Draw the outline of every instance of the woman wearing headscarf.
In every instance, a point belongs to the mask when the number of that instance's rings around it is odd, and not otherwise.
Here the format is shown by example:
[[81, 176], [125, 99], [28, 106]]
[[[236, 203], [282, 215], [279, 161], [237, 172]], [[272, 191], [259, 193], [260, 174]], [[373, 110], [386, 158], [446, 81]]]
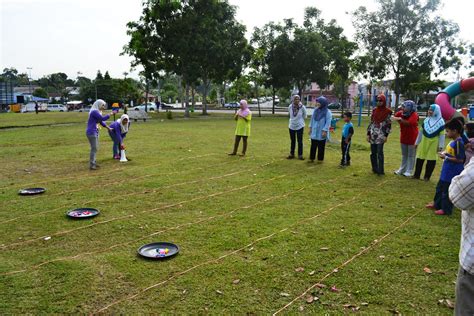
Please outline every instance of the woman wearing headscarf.
[[367, 130], [367, 140], [371, 145], [371, 156], [370, 154], [372, 169], [373, 172], [379, 175], [384, 175], [384, 150], [383, 152], [384, 144], [387, 142], [388, 136], [391, 130], [391, 116], [392, 112], [386, 105], [386, 99], [385, 95], [381, 94], [377, 96], [377, 107], [372, 111], [371, 120]]
[[248, 108], [248, 104], [246, 100], [240, 100], [240, 108], [235, 114], [234, 118], [237, 122], [235, 133], [235, 137], [234, 148], [233, 152], [232, 152], [227, 155], [236, 155], [238, 150], [239, 145], [241, 138], [243, 141], [243, 145], [242, 152], [240, 156], [245, 156], [247, 148], [247, 140], [250, 135], [252, 113]]
[[415, 144], [418, 134], [418, 124], [419, 118], [416, 109], [416, 104], [410, 100], [406, 100], [402, 106], [402, 110], [397, 112], [394, 116], [394, 120], [398, 121], [400, 125], [400, 140], [402, 156], [402, 160], [400, 168], [394, 172], [397, 175], [402, 175], [407, 177], [411, 177], [415, 165], [416, 151]]
[[98, 98], [94, 103], [90, 109], [89, 114], [86, 131], [86, 135], [89, 141], [91, 149], [90, 152], [90, 170], [95, 170], [99, 167], [96, 163], [96, 156], [99, 145], [99, 124], [111, 131], [112, 129], [104, 122], [110, 118], [110, 115], [102, 116], [102, 111], [105, 110], [106, 102]]
[[417, 150], [415, 171], [413, 177], [415, 179], [420, 179], [421, 174], [425, 160], [427, 161], [424, 180], [428, 182], [434, 170], [438, 156], [438, 152], [444, 151], [445, 135], [444, 130], [445, 126], [445, 122], [442, 116], [440, 107], [436, 104], [432, 104], [428, 110], [427, 115], [429, 115], [425, 119], [422, 126], [422, 131], [419, 132], [417, 139], [415, 143]]
[[111, 124], [110, 123], [110, 128], [114, 129], [108, 133], [113, 142], [113, 159], [120, 159], [120, 151], [125, 149], [124, 143], [123, 145], [123, 140], [126, 136], [128, 132], [130, 124], [129, 116], [127, 114], [123, 114], [120, 118]]
[[305, 124], [305, 120], [307, 116], [307, 112], [305, 107], [300, 101], [299, 95], [293, 95], [293, 102], [289, 105], [288, 109], [289, 115], [289, 131], [291, 143], [290, 154], [286, 159], [291, 159], [295, 158], [295, 155], [296, 139], [298, 143], [298, 160], [304, 160], [303, 155], [303, 136]]
[[326, 141], [329, 137], [329, 134], [332, 117], [332, 113], [328, 108], [328, 100], [323, 96], [321, 96], [316, 99], [316, 105], [317, 107], [314, 111], [312, 115], [309, 127], [309, 133], [311, 140], [310, 158], [309, 162], [314, 162], [317, 153], [318, 162], [322, 162], [324, 160], [325, 148]]

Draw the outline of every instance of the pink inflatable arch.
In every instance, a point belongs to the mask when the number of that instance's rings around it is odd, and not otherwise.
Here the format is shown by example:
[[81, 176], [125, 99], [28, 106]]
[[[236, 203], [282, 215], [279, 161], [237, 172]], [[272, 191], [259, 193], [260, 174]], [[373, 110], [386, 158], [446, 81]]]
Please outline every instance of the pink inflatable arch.
[[438, 94], [435, 99], [435, 103], [440, 106], [443, 118], [447, 121], [451, 119], [456, 115], [460, 115], [451, 105], [450, 99], [462, 93], [467, 92], [474, 89], [474, 76], [454, 83], [449, 86], [440, 92]]

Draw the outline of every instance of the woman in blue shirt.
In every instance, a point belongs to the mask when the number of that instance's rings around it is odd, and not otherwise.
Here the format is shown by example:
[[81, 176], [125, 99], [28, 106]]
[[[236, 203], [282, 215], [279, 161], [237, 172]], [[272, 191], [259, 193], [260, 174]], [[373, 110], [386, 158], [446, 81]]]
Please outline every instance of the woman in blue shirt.
[[311, 139], [310, 160], [309, 162], [314, 162], [317, 151], [318, 157], [318, 162], [322, 162], [324, 160], [325, 146], [329, 131], [332, 118], [332, 114], [328, 107], [328, 100], [323, 96], [321, 96], [316, 99], [316, 103], [317, 107], [314, 111], [310, 122], [309, 129], [309, 134]]

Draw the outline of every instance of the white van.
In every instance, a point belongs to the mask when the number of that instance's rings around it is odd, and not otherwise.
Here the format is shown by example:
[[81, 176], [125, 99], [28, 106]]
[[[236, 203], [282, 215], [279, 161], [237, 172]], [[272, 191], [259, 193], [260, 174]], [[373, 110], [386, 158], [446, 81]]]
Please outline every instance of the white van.
[[48, 104], [47, 107], [47, 111], [50, 112], [67, 112], [68, 110], [64, 105], [60, 104]]

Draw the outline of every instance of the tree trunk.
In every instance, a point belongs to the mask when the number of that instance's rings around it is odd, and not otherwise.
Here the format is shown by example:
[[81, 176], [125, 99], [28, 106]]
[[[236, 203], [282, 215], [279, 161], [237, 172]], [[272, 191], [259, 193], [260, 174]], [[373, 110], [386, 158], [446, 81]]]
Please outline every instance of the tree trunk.
[[183, 101], [183, 80], [182, 76], [178, 76], [179, 95], [179, 96], [180, 101], [182, 108], [184, 104]]
[[395, 77], [395, 85], [394, 87], [396, 99], [395, 100], [395, 111], [397, 108], [399, 103], [400, 97], [400, 91], [399, 82], [400, 76], [399, 72], [396, 72]]
[[149, 83], [147, 79], [146, 80], [146, 93], [145, 108], [145, 112], [149, 111], [148, 110], [148, 103], [149, 87]]
[[274, 87], [272, 87], [272, 114], [275, 114], [275, 98], [276, 92]]
[[195, 108], [195, 86], [194, 83], [191, 87], [191, 94], [192, 104], [192, 108]]
[[185, 99], [186, 97], [185, 104], [185, 117], [188, 118], [190, 117], [189, 108], [189, 88], [190, 88], [188, 83], [186, 81], [185, 86]]
[[208, 115], [207, 108], [207, 97], [209, 85], [209, 81], [207, 78], [203, 80], [204, 84], [203, 103], [202, 115]]
[[259, 88], [257, 84], [256, 85], [256, 92], [257, 102], [259, 115], [257, 116], [261, 117], [261, 111], [259, 97]]

